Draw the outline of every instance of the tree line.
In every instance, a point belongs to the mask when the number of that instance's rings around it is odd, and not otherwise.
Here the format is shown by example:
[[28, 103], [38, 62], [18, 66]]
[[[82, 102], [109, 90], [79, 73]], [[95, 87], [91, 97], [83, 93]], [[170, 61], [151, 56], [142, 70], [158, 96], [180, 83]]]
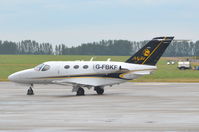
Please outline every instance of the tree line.
[[46, 43], [39, 43], [35, 41], [27, 40], [23, 40], [25, 41], [18, 42], [18, 43], [10, 41], [0, 41], [0, 54], [36, 54], [34, 55], [38, 54], [38, 55], [40, 54], [42, 55], [47, 54], [45, 55], [50, 54], [48, 55], [53, 54], [53, 48], [52, 44]]
[[[0, 54], [25, 54], [46, 55], [101, 55], [122, 56], [127, 56], [131, 55], [145, 45], [148, 41], [143, 41], [135, 42], [137, 41], [119, 40], [104, 40], [97, 42], [88, 43], [84, 43], [79, 46], [74, 47], [76, 46], [68, 47], [67, 45], [63, 44], [56, 45], [53, 49], [53, 45], [49, 43], [39, 43], [35, 41], [29, 40], [25, 40], [20, 42], [4, 41], [0, 41]], [[175, 57], [194, 56], [199, 56], [199, 41], [194, 42], [186, 41], [173, 41], [167, 49], [165, 53], [164, 52], [164, 56], [171, 57]]]

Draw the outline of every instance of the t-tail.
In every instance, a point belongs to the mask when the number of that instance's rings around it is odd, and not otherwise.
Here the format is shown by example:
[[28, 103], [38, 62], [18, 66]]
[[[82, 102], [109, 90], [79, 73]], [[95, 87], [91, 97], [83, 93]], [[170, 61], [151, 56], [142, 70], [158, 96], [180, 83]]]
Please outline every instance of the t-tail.
[[175, 37], [157, 37], [155, 38], [154, 38], [150, 41], [142, 48], [127, 60], [126, 63], [140, 64], [149, 65], [156, 65], [156, 64], [160, 58], [161, 57], [168, 46], [174, 38]]

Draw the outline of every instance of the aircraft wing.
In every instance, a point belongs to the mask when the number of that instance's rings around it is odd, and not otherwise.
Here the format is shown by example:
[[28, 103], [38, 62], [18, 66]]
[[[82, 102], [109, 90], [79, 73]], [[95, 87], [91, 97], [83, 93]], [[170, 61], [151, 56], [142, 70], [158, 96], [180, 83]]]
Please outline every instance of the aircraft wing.
[[62, 85], [67, 84], [71, 84], [75, 85], [74, 84], [82, 86], [101, 86], [110, 85], [118, 83], [119, 79], [110, 79], [99, 77], [91, 77], [77, 78], [73, 77], [75, 78], [70, 78], [61, 80], [53, 81], [54, 84], [58, 84]]

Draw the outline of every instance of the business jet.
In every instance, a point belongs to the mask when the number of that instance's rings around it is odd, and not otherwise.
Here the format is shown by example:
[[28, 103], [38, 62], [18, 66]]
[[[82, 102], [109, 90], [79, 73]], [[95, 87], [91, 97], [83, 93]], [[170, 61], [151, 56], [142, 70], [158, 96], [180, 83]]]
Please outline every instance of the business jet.
[[34, 68], [21, 71], [12, 74], [7, 78], [11, 81], [18, 83], [24, 84], [28, 84], [29, 88], [26, 95], [34, 95], [33, 84], [53, 84], [66, 85], [70, 84], [73, 88], [72, 87], [72, 92], [76, 92], [76, 95], [80, 96], [85, 94], [84, 87], [89, 89], [94, 88], [98, 95], [102, 95], [104, 92], [104, 87], [122, 83], [135, 79], [142, 76], [151, 74], [157, 69], [156, 64], [168, 46], [175, 37], [156, 37], [150, 41], [136, 53], [124, 62], [102, 61], [53, 61], [45, 62], [39, 65]]

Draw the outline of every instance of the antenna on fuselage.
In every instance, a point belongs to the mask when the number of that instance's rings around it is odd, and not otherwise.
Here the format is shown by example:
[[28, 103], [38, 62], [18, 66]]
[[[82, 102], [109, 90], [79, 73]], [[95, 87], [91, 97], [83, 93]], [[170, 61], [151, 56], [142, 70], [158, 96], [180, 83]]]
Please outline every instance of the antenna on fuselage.
[[111, 61], [111, 58], [108, 58], [107, 60], [108, 62]]
[[93, 61], [94, 57], [93, 57], [89, 60], [92, 61]]

